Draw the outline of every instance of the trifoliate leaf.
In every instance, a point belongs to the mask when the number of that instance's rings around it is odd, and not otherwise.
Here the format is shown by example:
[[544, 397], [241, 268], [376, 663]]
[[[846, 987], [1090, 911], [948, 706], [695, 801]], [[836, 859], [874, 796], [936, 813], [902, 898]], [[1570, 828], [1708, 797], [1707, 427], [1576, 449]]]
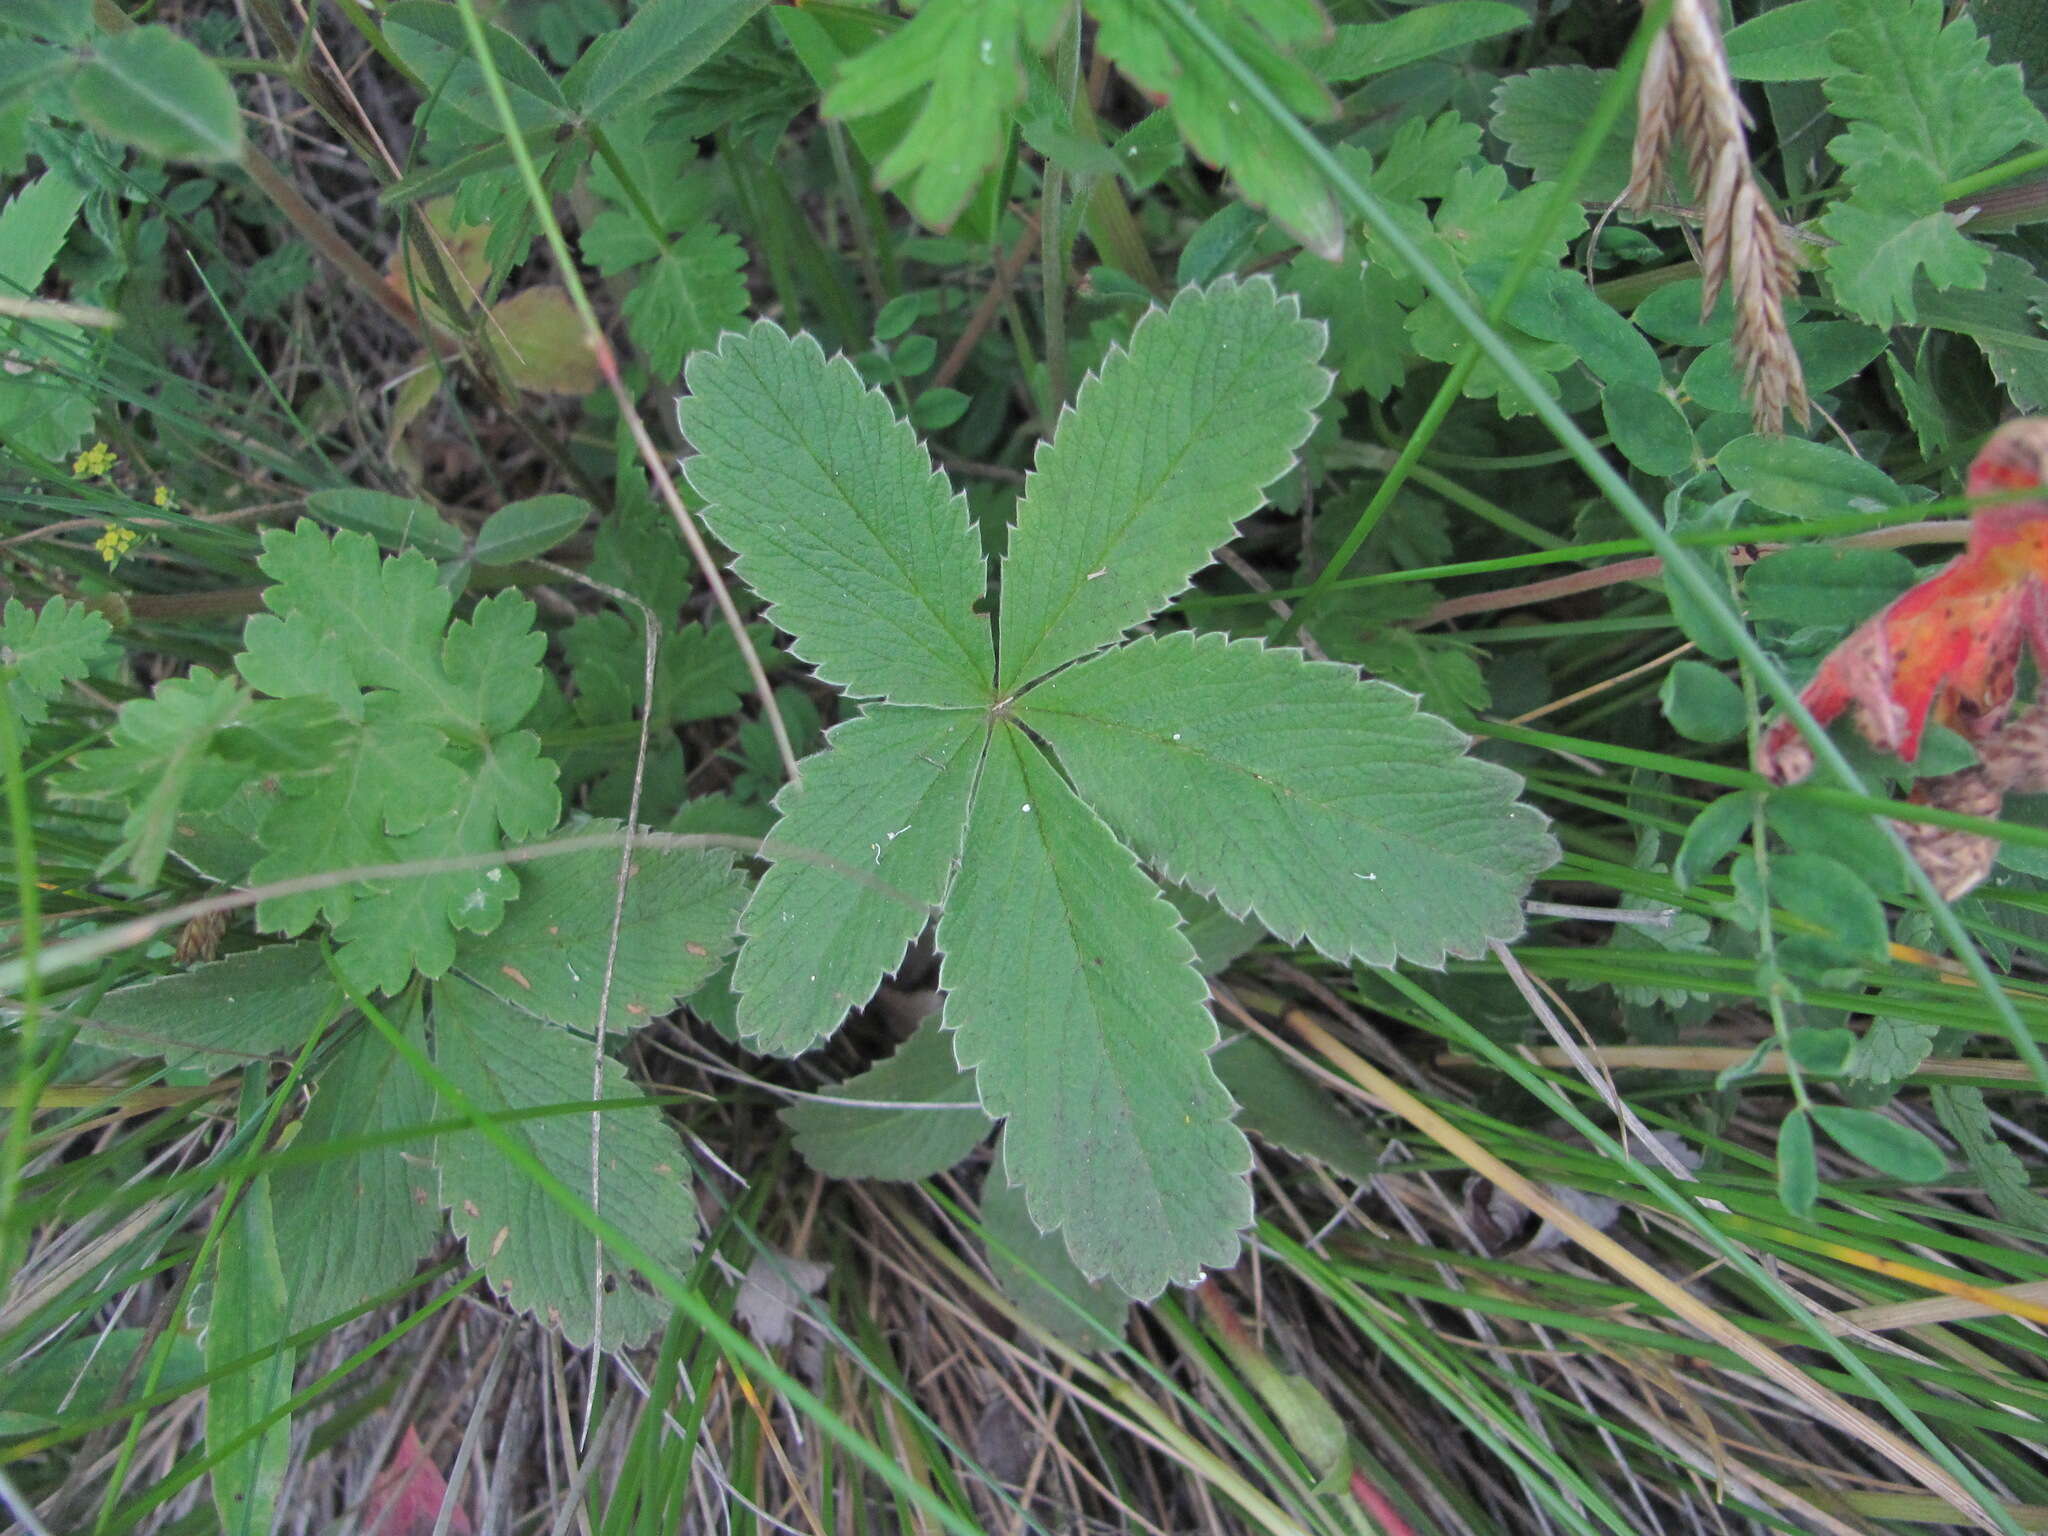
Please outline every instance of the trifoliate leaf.
[[638, 8], [622, 30], [601, 34], [607, 46], [590, 48], [564, 82], [564, 91], [587, 120], [607, 120], [673, 88], [712, 58], [762, 5], [763, 0], [652, 0]]
[[331, 1017], [343, 996], [316, 944], [306, 943], [268, 946], [111, 991], [93, 1007], [83, 1033], [96, 1044], [135, 1056], [162, 1056], [170, 1068], [200, 1066], [221, 1072], [246, 1065], [253, 1059], [298, 1050], [314, 1028]]
[[[373, 1029], [363, 1027], [320, 1072], [312, 1103], [291, 1146], [294, 1152], [314, 1155], [318, 1160], [290, 1164], [271, 1174], [278, 1241], [295, 1329], [316, 1323], [405, 1281], [441, 1231], [430, 1153], [432, 1137], [355, 1147], [361, 1138], [427, 1126], [436, 1118], [433, 1092]], [[392, 1021], [417, 1039], [424, 1033], [416, 1006]]]
[[1000, 686], [1007, 692], [1116, 638], [1182, 589], [1242, 520], [1262, 504], [1262, 490], [1289, 469], [1332, 379], [1318, 363], [1323, 331], [1262, 278], [1182, 291], [1168, 310], [1151, 310], [1138, 322], [1128, 350], [1114, 349], [1099, 373], [1085, 380], [1052, 441], [1042, 447], [1020, 502], [1003, 569]]
[[[473, 57], [461, 14], [446, 6], [421, 0], [400, 0], [381, 16], [382, 36], [421, 83], [429, 98], [429, 112], [459, 114], [476, 127], [495, 135], [501, 128], [496, 106], [482, 69]], [[567, 119], [570, 109], [556, 80], [519, 40], [501, 26], [485, 23], [483, 29], [494, 67], [521, 133]]]
[[[434, 1154], [440, 1175], [439, 1196], [474, 1262], [512, 1305], [557, 1327], [575, 1348], [593, 1341], [598, 1257], [593, 1236], [473, 1127], [438, 1137]], [[434, 1060], [474, 1109], [492, 1114], [590, 1099], [592, 1083], [591, 1046], [457, 979], [434, 989]], [[597, 1211], [626, 1230], [674, 1275], [688, 1267], [697, 1245], [696, 1206], [683, 1147], [656, 1107], [648, 1106], [601, 1110]], [[585, 1202], [590, 1200], [592, 1127], [588, 1113], [518, 1119], [503, 1127]], [[638, 1344], [669, 1315], [669, 1304], [640, 1287], [609, 1253], [604, 1264], [603, 1348]], [[606, 1059], [602, 1098], [620, 1098], [633, 1093], [622, 1067]], [[439, 1118], [453, 1118], [464, 1112], [451, 1103], [437, 1105]]]
[[0, 611], [0, 675], [4, 675], [6, 700], [23, 723], [33, 726], [49, 719], [48, 704], [62, 694], [66, 683], [85, 677], [91, 668], [112, 654], [110, 625], [103, 616], [59, 597], [49, 598], [39, 613], [11, 596]]
[[1505, 769], [1462, 756], [1465, 738], [1394, 687], [1359, 682], [1349, 669], [1215, 633], [1137, 641], [1067, 670], [1020, 700], [1017, 717], [1051, 744], [1077, 788], [1152, 864], [1292, 942], [1304, 937], [1328, 955], [1390, 966], [1399, 958], [1439, 967], [1448, 955], [1474, 957], [1522, 932], [1521, 900], [1532, 878], [1558, 857], [1541, 815], [1513, 801], [1521, 781]]
[[1250, 1212], [1248, 1143], [1228, 1119], [1231, 1103], [1206, 1058], [1218, 1035], [1175, 914], [1133, 858], [1016, 727], [1004, 726], [992, 741], [974, 798], [961, 867], [939, 927], [946, 1024], [990, 1114], [1007, 1117], [1001, 1175], [1023, 1185], [1033, 1221], [1043, 1230], [1059, 1229], [1084, 1276], [1108, 1276], [1130, 1295], [1144, 1299], [1233, 1261]]
[[1874, 1110], [1815, 1104], [1810, 1111], [1815, 1121], [1842, 1148], [1881, 1173], [1907, 1183], [1927, 1183], [1941, 1178], [1947, 1170], [1947, 1161], [1928, 1135]]
[[791, 1054], [809, 1048], [868, 1000], [943, 899], [964, 836], [969, 790], [979, 765], [988, 725], [980, 713], [882, 707], [839, 725], [828, 734], [826, 750], [803, 761], [801, 785], [785, 788], [775, 800], [781, 815], [765, 850], [773, 860], [739, 922], [745, 940], [735, 971], [739, 1027], [756, 1050]]
[[[521, 864], [524, 897], [492, 934], [462, 942], [459, 971], [508, 1004], [565, 1027], [591, 1031], [597, 1027], [615, 900], [620, 851], [598, 847]], [[640, 849], [634, 851], [609, 999], [609, 1028], [626, 1031], [665, 1013], [713, 972], [730, 947], [742, 891], [728, 851]]]
[[940, 1173], [955, 1165], [986, 1137], [991, 1125], [976, 1096], [973, 1076], [956, 1065], [950, 1038], [934, 1023], [928, 1023], [881, 1063], [780, 1112], [800, 1152], [811, 1166], [832, 1177], [914, 1180]]
[[1023, 1192], [1005, 1181], [999, 1159], [982, 1184], [980, 1215], [989, 1268], [1002, 1291], [1026, 1318], [1072, 1348], [1094, 1350], [1112, 1346], [1121, 1335], [1129, 1307], [1127, 1298], [1109, 1285], [1091, 1282], [1075, 1266], [1056, 1234], [1041, 1233], [1033, 1221]]
[[917, 103], [916, 114], [892, 149], [876, 164], [876, 175], [883, 186], [908, 181], [905, 199], [924, 222], [943, 227], [957, 214], [1005, 147], [1013, 109], [1024, 95], [1023, 57], [1049, 47], [1069, 9], [1059, 0], [984, 0], [979, 5], [924, 5], [892, 35], [847, 61], [821, 108], [828, 116], [865, 118], [911, 99]]
[[686, 373], [690, 392], [678, 405], [682, 429], [697, 452], [684, 466], [714, 532], [738, 553], [736, 569], [772, 607], [770, 617], [797, 638], [796, 654], [814, 663], [821, 678], [864, 696], [886, 694], [898, 703], [973, 705], [989, 698], [993, 656], [988, 624], [972, 607], [983, 595], [986, 568], [962, 498], [952, 493], [911, 431], [842, 356], [829, 361], [808, 334], [792, 338], [765, 320], [691, 359]]

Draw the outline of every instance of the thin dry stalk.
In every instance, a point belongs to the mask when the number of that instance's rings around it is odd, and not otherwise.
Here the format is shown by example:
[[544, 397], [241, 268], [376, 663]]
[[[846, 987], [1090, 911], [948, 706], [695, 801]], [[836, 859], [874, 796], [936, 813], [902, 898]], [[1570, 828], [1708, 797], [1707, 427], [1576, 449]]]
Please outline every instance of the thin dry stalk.
[[1798, 285], [1792, 238], [1757, 181], [1746, 147], [1747, 114], [1734, 89], [1712, 0], [1673, 0], [1670, 18], [1649, 49], [1639, 87], [1637, 132], [1630, 180], [1622, 199], [1637, 210], [1646, 208], [1666, 192], [1668, 158], [1674, 141], [1684, 146], [1699, 206], [1703, 317], [1711, 313], [1724, 284], [1734, 296], [1734, 351], [1758, 432], [1780, 434], [1787, 409], [1805, 426], [1811, 414], [1802, 371], [1784, 318], [1783, 301]]

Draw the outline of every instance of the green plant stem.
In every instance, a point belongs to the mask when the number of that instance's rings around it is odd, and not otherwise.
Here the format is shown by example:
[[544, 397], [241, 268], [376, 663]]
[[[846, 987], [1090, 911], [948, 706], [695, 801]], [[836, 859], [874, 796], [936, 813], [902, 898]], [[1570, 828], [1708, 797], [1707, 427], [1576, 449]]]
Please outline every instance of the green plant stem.
[[[1496, 327], [1531, 272], [1551, 233], [1574, 203], [1577, 186], [1590, 169], [1608, 133], [1633, 97], [1637, 76], [1669, 1], [1660, 0], [1648, 10], [1553, 186], [1551, 201], [1485, 310], [1483, 335], [1499, 343]], [[1275, 633], [1274, 644], [1285, 644], [1301, 628], [1367, 539], [1416, 468], [1453, 407], [1462, 399], [1464, 386], [1488, 349], [1482, 346], [1467, 351], [1451, 368], [1378, 488], [1340, 546], [1318, 572], [1309, 589]], [[1422, 254], [1403, 231], [1395, 230], [1375, 200], [1371, 216], [1358, 205], [1367, 195], [1317, 140], [1311, 158], [1323, 162], [1327, 180], [1332, 169], [1356, 194], [1352, 207], [1407, 261], [1409, 251]], [[1409, 264], [1461, 322], [1472, 309], [1432, 260]], [[1515, 363], [1515, 370], [1502, 369], [1531, 399], [1550, 405], [1550, 413], [1568, 421], [1529, 371], [1502, 342], [1499, 349]], [[1259, 80], [1261, 92], [1293, 131], [1305, 131]], [[1242, 63], [1233, 59], [1233, 69], [1243, 71]], [[1483, 332], [1470, 330], [1476, 341]]]
[[1982, 192], [2048, 168], [2048, 147], [2027, 153], [1947, 184], [1939, 194], [1943, 202], [1952, 202], [1971, 198]]
[[[1041, 286], [1046, 357], [1047, 389], [1055, 414], [1067, 397], [1067, 343], [1066, 336], [1067, 254], [1066, 221], [1064, 215], [1065, 175], [1061, 167], [1048, 158], [1043, 167], [1040, 226], [1041, 238]], [[1081, 24], [1078, 15], [1070, 14], [1061, 34], [1055, 66], [1057, 84], [1070, 123], [1079, 97]]]
[[13, 1105], [0, 1149], [0, 1296], [8, 1295], [25, 1235], [16, 1233], [14, 1219], [37, 1099], [47, 1077], [41, 1058], [43, 997], [39, 960], [42, 948], [42, 919], [34, 821], [29, 804], [18, 716], [5, 696], [5, 682], [11, 669], [0, 670], [0, 774], [4, 774], [8, 818], [14, 845], [14, 872], [25, 977], [21, 989], [22, 1019], [15, 1035], [16, 1055]]

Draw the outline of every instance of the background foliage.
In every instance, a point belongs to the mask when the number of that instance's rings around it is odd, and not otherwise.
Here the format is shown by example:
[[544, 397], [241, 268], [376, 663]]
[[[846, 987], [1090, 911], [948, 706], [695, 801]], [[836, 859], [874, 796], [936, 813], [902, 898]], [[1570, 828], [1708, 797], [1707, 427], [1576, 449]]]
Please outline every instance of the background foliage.
[[[2027, 4], [1795, 0], [1712, 15], [1797, 266], [1783, 334], [1815, 409], [1807, 424], [1759, 419], [1741, 284], [1701, 314], [1715, 214], [1676, 156], [1668, 196], [1619, 212], [1649, 36], [1632, 8], [1369, 0], [929, 0], [915, 8], [725, 0], [215, 8], [28, 0], [0, 15], [0, 687], [9, 853], [0, 1158], [0, 1497], [27, 1530], [555, 1524], [672, 1530], [691, 1510], [817, 1529], [909, 1522], [1410, 1531], [2039, 1528], [2041, 966], [2048, 823], [2019, 795], [1990, 824], [1903, 798], [1971, 757], [1946, 731], [1909, 765], [1839, 737], [1849, 775], [1775, 788], [1749, 769], [1758, 726], [1839, 640], [1951, 553], [1962, 467], [1999, 420], [2048, 408], [2048, 31]], [[1996, 834], [1994, 877], [1951, 907], [1900, 858], [1889, 813]]]

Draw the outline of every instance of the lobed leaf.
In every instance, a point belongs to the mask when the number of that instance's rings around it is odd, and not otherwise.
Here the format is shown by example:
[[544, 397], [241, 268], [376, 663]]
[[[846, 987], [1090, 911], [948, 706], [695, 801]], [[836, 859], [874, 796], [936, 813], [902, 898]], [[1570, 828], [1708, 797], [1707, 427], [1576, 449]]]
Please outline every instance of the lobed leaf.
[[[322, 1068], [311, 1105], [294, 1140], [293, 1150], [334, 1154], [281, 1168], [272, 1176], [278, 1249], [285, 1272], [294, 1330], [316, 1323], [404, 1282], [442, 1230], [428, 1154], [430, 1138], [356, 1148], [357, 1139], [429, 1125], [436, 1118], [433, 1094], [379, 1035], [363, 1029]], [[412, 1035], [423, 1033], [416, 1002], [394, 1021]]]
[[[620, 853], [596, 847], [523, 864], [524, 897], [489, 936], [463, 940], [459, 958], [460, 973], [507, 1004], [569, 1029], [596, 1029], [611, 933]], [[666, 850], [636, 849], [627, 889], [609, 1000], [610, 1027], [625, 1030], [667, 1012], [713, 972], [730, 948], [742, 890], [730, 854], [722, 850]], [[591, 831], [616, 824], [593, 823]]]
[[819, 677], [859, 696], [886, 696], [901, 704], [973, 705], [987, 701], [993, 656], [987, 621], [972, 610], [985, 589], [986, 568], [962, 498], [952, 493], [913, 434], [843, 356], [828, 361], [815, 338], [789, 335], [765, 319], [689, 360], [686, 376], [690, 393], [679, 402], [680, 425], [697, 453], [683, 465], [691, 484], [706, 500], [704, 519], [737, 554], [736, 569], [771, 606], [771, 616], [796, 639], [795, 653], [816, 666]]
[[938, 929], [946, 998], [944, 1020], [990, 1114], [1007, 1118], [1001, 1176], [1023, 1187], [1032, 1218], [1042, 1231], [1060, 1230], [1079, 1270], [1143, 1300], [1233, 1261], [1250, 1214], [1250, 1146], [1229, 1119], [1232, 1104], [1206, 1058], [1218, 1035], [1177, 916], [1131, 855], [1015, 726], [1005, 725], [992, 740], [974, 797], [960, 869]]
[[[482, 1136], [467, 1128], [436, 1139], [439, 1195], [470, 1255], [509, 1302], [559, 1328], [574, 1348], [592, 1344], [598, 1255], [591, 1235]], [[433, 1007], [435, 1062], [476, 1109], [496, 1113], [587, 1100], [591, 1085], [590, 1045], [523, 1014], [467, 982], [452, 981], [435, 988]], [[684, 1149], [657, 1107], [649, 1106], [602, 1110], [597, 1208], [675, 1272], [687, 1268], [696, 1250], [697, 1213]], [[587, 1114], [562, 1114], [509, 1121], [505, 1125], [557, 1179], [587, 1197], [591, 1185], [591, 1124]], [[670, 1314], [667, 1302], [630, 1283], [631, 1272], [605, 1264], [602, 1347], [612, 1349], [641, 1343]], [[618, 1098], [633, 1092], [622, 1066], [605, 1060], [603, 1098]], [[442, 1104], [442, 1119], [460, 1112]]]
[[168, 1067], [226, 1071], [259, 1058], [297, 1050], [314, 1028], [332, 1016], [343, 997], [315, 943], [267, 946], [110, 991], [93, 1006], [81, 1033], [96, 1044], [133, 1055], [163, 1057]]
[[51, 597], [38, 612], [15, 598], [9, 597], [0, 612], [0, 679], [4, 679], [5, 700], [23, 724], [36, 725], [49, 719], [48, 703], [61, 696], [67, 683], [84, 677], [93, 666], [112, 654], [111, 627], [102, 615], [59, 597]]
[[781, 817], [770, 837], [770, 864], [739, 922], [744, 941], [735, 970], [739, 1028], [757, 1050], [791, 1054], [810, 1048], [869, 998], [942, 901], [964, 837], [969, 793], [988, 732], [981, 714], [881, 707], [834, 727], [824, 751], [804, 760], [802, 785], [787, 787], [775, 799]]
[[1532, 878], [1559, 857], [1541, 815], [1514, 800], [1521, 780], [1505, 769], [1463, 755], [1466, 739], [1446, 722], [1418, 711], [1413, 697], [1387, 685], [1359, 682], [1353, 670], [1215, 633], [1140, 640], [1080, 664], [1024, 696], [1017, 717], [1051, 745], [1078, 790], [1152, 864], [1239, 914], [1249, 911], [1288, 943], [1306, 939], [1328, 955], [1387, 966], [1401, 959], [1439, 967], [1448, 955], [1474, 957], [1522, 932], [1521, 900]]
[[1084, 381], [1051, 441], [1042, 446], [1020, 502], [1003, 569], [999, 687], [1008, 694], [1067, 661], [1110, 643], [1181, 591], [1263, 499], [1261, 492], [1293, 464], [1295, 451], [1307, 438], [1333, 377], [1319, 363], [1324, 331], [1263, 277], [1183, 290], [1168, 309], [1147, 311], [1125, 349], [1114, 349], [1098, 373]]

